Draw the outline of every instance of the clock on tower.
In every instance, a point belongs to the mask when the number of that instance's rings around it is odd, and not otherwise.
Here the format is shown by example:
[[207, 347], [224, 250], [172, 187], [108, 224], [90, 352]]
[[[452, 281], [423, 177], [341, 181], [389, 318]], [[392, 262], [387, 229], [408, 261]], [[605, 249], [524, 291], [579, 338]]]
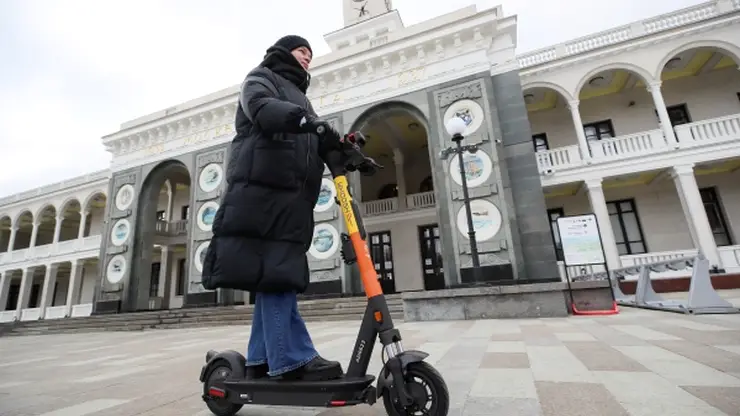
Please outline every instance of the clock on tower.
[[371, 18], [383, 14], [392, 10], [392, 0], [343, 0], [343, 6], [345, 26], [348, 26]]

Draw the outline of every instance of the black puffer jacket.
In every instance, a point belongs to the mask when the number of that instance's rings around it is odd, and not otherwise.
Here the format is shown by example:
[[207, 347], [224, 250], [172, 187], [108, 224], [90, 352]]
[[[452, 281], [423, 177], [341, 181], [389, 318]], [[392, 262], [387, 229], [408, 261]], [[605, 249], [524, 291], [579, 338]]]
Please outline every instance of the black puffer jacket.
[[262, 65], [250, 72], [243, 84], [235, 121], [237, 134], [232, 143], [226, 174], [227, 188], [213, 224], [213, 236], [205, 259], [202, 279], [205, 289], [228, 288], [260, 292], [305, 292], [309, 282], [309, 272], [306, 253], [310, 246], [314, 227], [313, 209], [318, 197], [325, 164], [320, 156], [318, 135], [300, 132], [299, 125], [302, 116], [317, 116], [305, 94], [310, 77], [285, 48], [272, 47]]

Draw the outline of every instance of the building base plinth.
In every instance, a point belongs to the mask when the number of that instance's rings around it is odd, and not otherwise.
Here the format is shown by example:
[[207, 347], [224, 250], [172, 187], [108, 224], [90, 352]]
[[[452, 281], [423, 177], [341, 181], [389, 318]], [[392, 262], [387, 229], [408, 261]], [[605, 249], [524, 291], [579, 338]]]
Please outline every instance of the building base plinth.
[[[407, 292], [403, 294], [405, 321], [427, 321], [528, 318], [568, 317], [570, 310], [571, 299], [567, 283], [563, 282], [543, 283], [453, 289], [419, 292]], [[612, 305], [609, 282], [593, 281], [595, 282], [575, 282], [571, 285], [577, 309], [601, 309], [605, 304]]]

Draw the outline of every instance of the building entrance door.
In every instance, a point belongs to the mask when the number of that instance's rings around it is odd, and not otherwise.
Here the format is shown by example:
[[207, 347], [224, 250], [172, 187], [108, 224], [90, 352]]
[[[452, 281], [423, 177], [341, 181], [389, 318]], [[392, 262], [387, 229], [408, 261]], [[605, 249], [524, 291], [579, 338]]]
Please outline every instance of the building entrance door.
[[385, 294], [391, 294], [396, 292], [394, 276], [394, 268], [392, 250], [391, 234], [390, 230], [368, 234], [369, 245], [371, 255], [382, 289]]
[[424, 282], [425, 290], [437, 290], [445, 288], [444, 272], [442, 266], [442, 250], [440, 241], [439, 228], [437, 224], [424, 225], [419, 227], [419, 238]]

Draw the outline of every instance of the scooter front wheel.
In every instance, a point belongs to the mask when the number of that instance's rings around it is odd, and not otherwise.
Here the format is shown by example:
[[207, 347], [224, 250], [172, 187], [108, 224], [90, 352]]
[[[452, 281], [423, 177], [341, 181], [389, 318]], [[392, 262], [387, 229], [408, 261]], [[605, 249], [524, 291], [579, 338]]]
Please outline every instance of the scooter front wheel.
[[206, 377], [204, 385], [204, 397], [208, 397], [206, 404], [210, 411], [217, 416], [234, 416], [242, 407], [242, 405], [229, 402], [227, 399], [223, 398], [210, 397], [209, 390], [213, 387], [220, 389], [225, 388], [223, 383], [230, 375], [232, 370], [226, 361], [221, 360], [214, 365]]
[[404, 382], [413, 399], [412, 405], [404, 406], [396, 396], [394, 385], [386, 389], [383, 395], [384, 406], [389, 416], [409, 416], [413, 415], [426, 416], [446, 416], [449, 411], [449, 392], [446, 384], [442, 376], [436, 369], [426, 362], [416, 362], [409, 364]]

